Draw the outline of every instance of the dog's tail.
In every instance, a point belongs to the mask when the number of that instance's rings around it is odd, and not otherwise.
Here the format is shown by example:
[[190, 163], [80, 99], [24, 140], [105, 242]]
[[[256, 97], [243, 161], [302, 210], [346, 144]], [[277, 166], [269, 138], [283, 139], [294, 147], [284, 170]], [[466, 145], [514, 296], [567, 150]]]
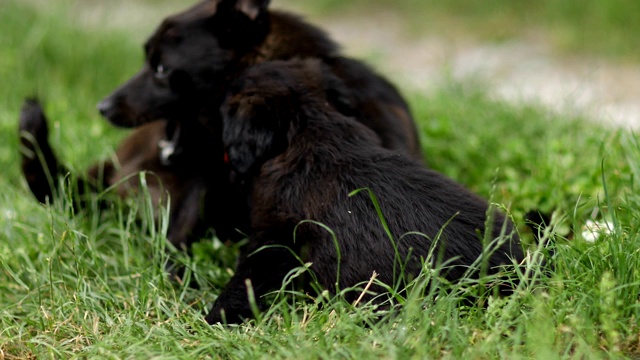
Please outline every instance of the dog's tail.
[[47, 120], [40, 104], [35, 98], [25, 99], [20, 113], [19, 124], [20, 149], [21, 155], [22, 170], [30, 189], [39, 202], [45, 203], [46, 201], [52, 202], [54, 197], [53, 195], [58, 186], [59, 175], [64, 172], [59, 163], [48, 141], [48, 131]]

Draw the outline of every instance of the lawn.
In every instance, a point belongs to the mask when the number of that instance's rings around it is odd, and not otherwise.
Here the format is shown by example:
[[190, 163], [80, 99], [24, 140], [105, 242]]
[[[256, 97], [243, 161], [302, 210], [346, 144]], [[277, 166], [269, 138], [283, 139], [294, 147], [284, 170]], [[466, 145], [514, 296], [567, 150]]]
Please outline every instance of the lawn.
[[[488, 306], [459, 305], [458, 287], [445, 285], [420, 297], [420, 283], [408, 294], [399, 312], [381, 316], [366, 304], [355, 307], [340, 300], [320, 297], [311, 302], [295, 302], [291, 296], [282, 296], [263, 317], [236, 327], [209, 326], [204, 322], [201, 309], [213, 301], [232, 272], [236, 251], [209, 237], [198, 244], [193, 258], [172, 254], [189, 265], [202, 288], [196, 290], [170, 281], [164, 272], [166, 221], [154, 226], [145, 200], [115, 203], [109, 211], [73, 213], [68, 197], [62, 194], [54, 206], [42, 206], [33, 199], [20, 172], [16, 119], [24, 96], [40, 96], [50, 117], [51, 141], [65, 163], [79, 174], [96, 160], [110, 156], [116, 143], [127, 133], [102, 121], [94, 108], [98, 100], [136, 71], [142, 60], [141, 37], [119, 29], [82, 25], [71, 17], [67, 1], [51, 1], [48, 6], [34, 7], [21, 0], [0, 1], [0, 122], [0, 309], [0, 359], [45, 358], [278, 358], [306, 359], [369, 358], [602, 358], [639, 356], [640, 276], [640, 193], [636, 179], [640, 178], [640, 140], [632, 133], [602, 127], [569, 114], [557, 113], [539, 107], [508, 104], [487, 98], [479, 85], [452, 83], [431, 94], [407, 93], [421, 131], [423, 147], [429, 166], [450, 176], [509, 211], [526, 240], [533, 238], [523, 222], [523, 214], [533, 208], [555, 213], [548, 235], [555, 252], [551, 274], [523, 284], [509, 299], [487, 298]], [[609, 224], [593, 243], [583, 230], [590, 220]]]

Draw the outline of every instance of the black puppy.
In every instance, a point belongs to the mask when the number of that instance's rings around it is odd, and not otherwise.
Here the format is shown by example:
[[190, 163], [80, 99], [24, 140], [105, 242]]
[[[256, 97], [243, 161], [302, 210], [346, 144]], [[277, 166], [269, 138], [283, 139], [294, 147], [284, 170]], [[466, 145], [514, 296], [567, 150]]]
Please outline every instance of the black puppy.
[[[125, 126], [145, 125], [136, 129], [116, 150], [117, 162], [108, 161], [94, 165], [87, 173], [89, 186], [85, 186], [84, 178], [78, 185], [83, 191], [91, 192], [116, 185], [122, 179], [132, 179], [118, 187], [117, 193], [124, 197], [138, 189], [137, 177], [131, 175], [144, 170], [153, 172], [154, 176], [147, 184], [156, 204], [169, 194], [172, 205], [168, 239], [176, 246], [188, 248], [189, 244], [203, 235], [203, 230], [214, 227], [219, 238], [235, 240], [239, 238], [236, 228], [244, 228], [246, 224], [239, 220], [246, 211], [230, 199], [226, 184], [226, 169], [222, 159], [221, 126], [219, 107], [230, 81], [243, 69], [268, 60], [312, 57], [320, 59], [346, 84], [353, 105], [348, 108], [341, 106], [338, 97], [333, 106], [350, 114], [372, 129], [385, 147], [410, 156], [418, 160], [422, 159], [417, 132], [407, 105], [393, 85], [360, 62], [341, 56], [336, 45], [319, 29], [290, 14], [268, 11], [269, 0], [206, 0], [183, 12], [167, 18], [145, 44], [146, 62], [138, 74], [99, 104], [100, 111], [114, 124]], [[23, 139], [23, 145], [33, 153], [39, 148], [47, 150], [46, 163], [42, 165], [38, 159], [23, 153], [23, 172], [32, 190], [40, 201], [53, 200], [53, 191], [46, 175], [49, 170], [54, 182], [69, 171], [61, 166], [47, 140], [46, 121], [38, 103], [26, 102], [21, 118], [21, 129], [31, 134], [36, 143]], [[157, 119], [167, 120], [147, 123]]]
[[[223, 140], [230, 164], [232, 183], [240, 189], [250, 207], [250, 235], [247, 255], [241, 260], [235, 274], [221, 293], [207, 317], [208, 323], [235, 322], [252, 315], [246, 283], [249, 279], [256, 299], [281, 285], [286, 274], [301, 264], [294, 254], [304, 262], [312, 262], [311, 269], [323, 287], [333, 292], [367, 281], [375, 270], [383, 283], [391, 285], [400, 280], [417, 276], [422, 268], [421, 259], [426, 259], [437, 238], [436, 252], [447, 265], [444, 276], [451, 281], [457, 281], [483, 253], [483, 239], [486, 230], [491, 239], [498, 239], [486, 259], [489, 274], [497, 272], [501, 266], [522, 261], [525, 256], [511, 222], [497, 211], [490, 211], [487, 202], [455, 182], [434, 171], [427, 170], [412, 160], [382, 147], [379, 138], [368, 128], [335, 110], [331, 104], [336, 96], [344, 98], [342, 84], [320, 61], [301, 61], [276, 61], [252, 67], [231, 88], [223, 108]], [[370, 197], [365, 193], [349, 194], [358, 189], [366, 189], [376, 196], [392, 238], [387, 235]], [[334, 232], [339, 251], [331, 233], [321, 226], [306, 219], [323, 224]], [[354, 300], [358, 293], [352, 292], [346, 300]], [[372, 287], [375, 292], [383, 292], [383, 286]], [[490, 213], [490, 229], [484, 228]]]

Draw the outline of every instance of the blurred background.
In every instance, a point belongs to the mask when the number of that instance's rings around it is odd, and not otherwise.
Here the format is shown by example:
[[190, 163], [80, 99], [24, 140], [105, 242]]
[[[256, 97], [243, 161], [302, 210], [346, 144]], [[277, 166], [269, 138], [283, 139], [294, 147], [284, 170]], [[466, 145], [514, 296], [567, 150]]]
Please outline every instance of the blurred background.
[[[430, 91], [452, 80], [480, 83], [492, 95], [514, 102], [539, 102], [554, 109], [576, 112], [587, 117], [627, 127], [640, 125], [640, 2], [629, 0], [501, 0], [489, 1], [467, 0], [315, 0], [311, 1], [273, 0], [271, 8], [291, 10], [324, 27], [343, 46], [346, 53], [369, 61], [407, 91]], [[14, 21], [31, 21], [15, 8], [31, 7], [43, 13], [63, 11], [67, 22], [94, 31], [106, 29], [120, 31], [135, 43], [141, 44], [164, 16], [186, 8], [195, 1], [184, 0], [1, 0], [0, 7], [4, 18]]]
[[[640, 2], [629, 0], [508, 0], [486, 1], [468, 0], [436, 1], [432, 0], [356, 1], [319, 1], [305, 9], [313, 19], [322, 24], [354, 54], [377, 60], [381, 68], [404, 86], [422, 91], [430, 91], [448, 81], [476, 82], [492, 94], [507, 101], [540, 103], [551, 108], [626, 127], [638, 127], [640, 120]], [[294, 1], [274, 2], [287, 8]]]
[[[489, 1], [467, 0], [316, 0], [310, 1], [274, 0], [271, 7], [295, 11], [325, 28], [343, 46], [346, 53], [367, 59], [407, 91], [430, 91], [451, 80], [479, 83], [495, 96], [514, 102], [539, 102], [554, 109], [576, 112], [587, 117], [627, 127], [640, 125], [640, 2], [629, 0], [501, 0]], [[183, 9], [195, 1], [181, 0], [52, 0], [21, 0], [20, 4], [29, 4], [44, 11], [52, 11], [63, 6], [71, 23], [94, 29], [119, 29], [140, 44], [164, 16]]]

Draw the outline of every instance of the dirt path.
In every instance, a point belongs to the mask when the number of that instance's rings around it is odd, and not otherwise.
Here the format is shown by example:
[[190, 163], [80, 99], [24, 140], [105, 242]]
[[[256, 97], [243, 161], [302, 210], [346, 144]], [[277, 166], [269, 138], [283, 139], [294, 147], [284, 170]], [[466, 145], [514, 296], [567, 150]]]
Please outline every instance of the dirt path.
[[[553, 109], [566, 113], [580, 115], [602, 122], [627, 128], [640, 128], [640, 66], [618, 65], [595, 59], [560, 57], [541, 41], [513, 41], [498, 43], [479, 43], [445, 33], [433, 33], [418, 37], [408, 36], [401, 15], [388, 11], [379, 11], [362, 15], [350, 13], [322, 17], [309, 14], [308, 19], [326, 29], [343, 47], [346, 53], [371, 62], [404, 90], [433, 91], [448, 81], [478, 81], [492, 95], [510, 102], [540, 103]], [[188, 5], [182, 1], [172, 2], [146, 3], [115, 0], [111, 2], [89, 1], [78, 3], [82, 22], [89, 25], [104, 24], [129, 30], [142, 42], [163, 17]], [[304, 13], [304, 4], [293, 0], [274, 0], [273, 7]]]
[[594, 120], [626, 128], [640, 128], [640, 66], [619, 65], [596, 59], [560, 57], [541, 41], [527, 42], [516, 40], [499, 43], [475, 43], [468, 40], [443, 34], [426, 34], [422, 37], [408, 36], [399, 15], [391, 13], [379, 13], [357, 18], [352, 15], [310, 18], [314, 22], [320, 24], [354, 56], [374, 59], [377, 66], [403, 88], [429, 92], [449, 81], [477, 81], [496, 97], [515, 103], [537, 103], [565, 113], [581, 115]]

